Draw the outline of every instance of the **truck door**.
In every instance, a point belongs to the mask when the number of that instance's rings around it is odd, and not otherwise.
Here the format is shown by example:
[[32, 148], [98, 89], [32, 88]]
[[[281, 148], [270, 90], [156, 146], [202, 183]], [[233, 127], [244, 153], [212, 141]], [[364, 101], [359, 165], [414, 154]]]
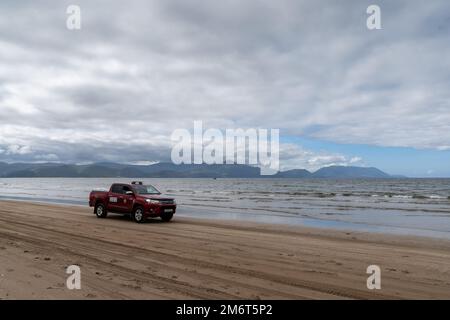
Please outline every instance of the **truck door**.
[[126, 193], [130, 191], [134, 192], [133, 191], [130, 187], [126, 186], [123, 186], [123, 201], [120, 203], [121, 209], [122, 212], [131, 213], [134, 203], [135, 196], [134, 195], [127, 195]]
[[110, 211], [121, 212], [122, 208], [121, 210], [124, 194], [123, 193], [123, 188], [124, 186], [119, 184], [116, 184], [112, 185], [111, 190], [109, 194], [108, 203], [109, 203], [108, 208]]

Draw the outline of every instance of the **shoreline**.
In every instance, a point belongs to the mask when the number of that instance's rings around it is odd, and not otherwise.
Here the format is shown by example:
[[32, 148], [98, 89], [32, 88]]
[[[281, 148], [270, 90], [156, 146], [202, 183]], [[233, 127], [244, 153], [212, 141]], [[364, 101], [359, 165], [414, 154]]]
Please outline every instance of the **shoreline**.
[[[118, 215], [111, 215], [106, 219], [96, 219], [91, 209], [78, 206], [40, 204], [1, 200], [0, 208], [0, 299], [184, 299], [410, 299], [450, 299], [450, 241], [410, 236], [399, 236], [292, 226], [272, 225], [247, 222], [175, 217], [173, 222], [163, 224], [158, 218], [140, 225]], [[82, 273], [82, 290], [68, 290], [65, 286], [66, 277], [65, 268], [73, 264], [79, 265]], [[368, 290], [366, 268], [373, 264], [381, 266], [382, 290]]]

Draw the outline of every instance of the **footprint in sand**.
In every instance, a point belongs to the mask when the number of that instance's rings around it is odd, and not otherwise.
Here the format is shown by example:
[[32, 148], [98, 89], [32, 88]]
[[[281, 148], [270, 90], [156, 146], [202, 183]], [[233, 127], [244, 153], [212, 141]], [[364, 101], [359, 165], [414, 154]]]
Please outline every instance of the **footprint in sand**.
[[121, 284], [122, 287], [124, 287], [136, 290], [141, 290], [142, 288], [142, 287], [138, 285], [126, 284]]
[[392, 271], [393, 272], [397, 271], [397, 269], [391, 268], [387, 268], [388, 271]]

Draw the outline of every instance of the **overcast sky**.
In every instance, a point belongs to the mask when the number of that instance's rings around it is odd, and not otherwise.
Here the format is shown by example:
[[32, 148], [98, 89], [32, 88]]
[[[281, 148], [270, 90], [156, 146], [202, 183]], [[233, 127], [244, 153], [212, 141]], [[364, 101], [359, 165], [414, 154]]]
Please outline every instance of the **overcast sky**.
[[[347, 1], [253, 0], [210, 1], [174, 0], [146, 1], [17, 1], [1, 0], [0, 8], [0, 161], [54, 161], [80, 163], [96, 161], [138, 162], [170, 160], [170, 134], [177, 128], [193, 128], [193, 120], [202, 120], [206, 128], [279, 128], [282, 142], [280, 156], [283, 169], [296, 168], [314, 169], [331, 164], [373, 165], [389, 172], [418, 176], [450, 176], [450, 2], [446, 0]], [[81, 6], [82, 30], [68, 30], [66, 9], [71, 3]], [[371, 3], [381, 6], [382, 30], [367, 30], [367, 8]]]

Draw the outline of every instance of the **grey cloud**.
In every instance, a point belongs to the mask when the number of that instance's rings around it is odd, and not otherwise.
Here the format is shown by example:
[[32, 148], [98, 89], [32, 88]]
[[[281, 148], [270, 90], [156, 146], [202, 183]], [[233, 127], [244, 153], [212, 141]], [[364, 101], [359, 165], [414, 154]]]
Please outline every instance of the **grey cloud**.
[[[177, 128], [191, 128], [194, 120], [203, 120], [208, 127], [257, 127], [280, 128], [284, 134], [317, 138], [336, 142], [443, 149], [450, 144], [450, 98], [449, 83], [450, 57], [448, 37], [450, 22], [448, 1], [377, 1], [382, 9], [383, 30], [369, 31], [365, 28], [366, 8], [372, 1], [226, 1], [129, 1], [77, 1], [82, 10], [82, 31], [70, 31], [65, 28], [65, 9], [72, 1], [2, 1], [0, 27], [0, 145], [3, 151], [10, 146], [30, 146], [31, 154], [0, 154], [0, 158], [9, 160], [56, 159], [63, 161], [111, 160], [118, 161], [154, 161], [167, 159], [170, 153], [170, 132]], [[317, 163], [350, 163], [345, 155], [303, 153], [284, 148], [285, 167], [313, 166]]]

